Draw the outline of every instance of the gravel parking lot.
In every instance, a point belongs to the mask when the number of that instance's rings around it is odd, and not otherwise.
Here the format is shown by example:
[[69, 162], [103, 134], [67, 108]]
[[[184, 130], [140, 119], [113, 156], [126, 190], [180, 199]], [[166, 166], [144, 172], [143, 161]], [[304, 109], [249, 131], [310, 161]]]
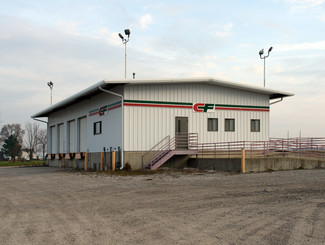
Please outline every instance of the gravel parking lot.
[[125, 176], [76, 172], [47, 167], [29, 168], [10, 168], [2, 167], [0, 171], [0, 244], [207, 244], [325, 244], [325, 169], [285, 171], [251, 174], [235, 174], [212, 172], [183, 171], [179, 172], [163, 171], [153, 175]]

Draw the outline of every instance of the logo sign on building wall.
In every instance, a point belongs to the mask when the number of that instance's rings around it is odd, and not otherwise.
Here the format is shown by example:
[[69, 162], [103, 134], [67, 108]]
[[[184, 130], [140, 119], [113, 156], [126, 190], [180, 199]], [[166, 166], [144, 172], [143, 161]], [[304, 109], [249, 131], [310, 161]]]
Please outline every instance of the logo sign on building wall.
[[195, 105], [194, 103], [193, 110], [196, 112], [214, 112], [215, 108], [214, 109], [214, 104], [204, 103], [196, 103]]
[[107, 114], [108, 113], [107, 108], [107, 106], [102, 106], [104, 107], [100, 107], [99, 110], [99, 116], [102, 116]]
[[116, 109], [120, 107], [121, 107], [121, 101], [120, 101], [107, 105], [103, 106], [99, 108], [94, 109], [90, 111], [89, 112], [89, 116], [92, 116], [97, 115], [102, 116], [107, 115], [109, 111]]

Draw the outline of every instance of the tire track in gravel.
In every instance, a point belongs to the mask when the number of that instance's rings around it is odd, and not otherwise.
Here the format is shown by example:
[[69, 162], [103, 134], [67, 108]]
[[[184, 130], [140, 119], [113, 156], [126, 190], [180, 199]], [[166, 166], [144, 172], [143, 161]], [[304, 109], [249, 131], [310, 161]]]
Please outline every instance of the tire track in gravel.
[[325, 218], [324, 220], [325, 212], [325, 206], [323, 209], [322, 205], [318, 205], [321, 203], [324, 203], [324, 199], [319, 200], [311, 200], [314, 202], [306, 208], [300, 211], [298, 215], [297, 219], [290, 233], [290, 237], [287, 244], [316, 244], [318, 239], [321, 239], [324, 244], [325, 242]]

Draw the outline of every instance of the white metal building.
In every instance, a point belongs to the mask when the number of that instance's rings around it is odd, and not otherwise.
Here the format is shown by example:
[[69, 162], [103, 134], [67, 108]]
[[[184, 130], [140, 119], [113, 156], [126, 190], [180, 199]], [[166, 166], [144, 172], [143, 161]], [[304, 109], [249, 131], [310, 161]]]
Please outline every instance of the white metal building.
[[54, 163], [53, 154], [57, 160], [66, 154], [99, 153], [105, 149], [122, 148], [122, 164], [128, 162], [133, 169], [141, 166], [141, 156], [153, 146], [168, 135], [172, 137], [178, 132], [198, 134], [198, 141], [202, 143], [236, 141], [263, 141], [269, 139], [269, 119], [270, 103], [294, 94], [270, 89], [236, 83], [209, 78], [194, 78], [192, 79], [139, 80], [104, 80], [32, 116], [32, 118], [48, 117], [48, 153]]

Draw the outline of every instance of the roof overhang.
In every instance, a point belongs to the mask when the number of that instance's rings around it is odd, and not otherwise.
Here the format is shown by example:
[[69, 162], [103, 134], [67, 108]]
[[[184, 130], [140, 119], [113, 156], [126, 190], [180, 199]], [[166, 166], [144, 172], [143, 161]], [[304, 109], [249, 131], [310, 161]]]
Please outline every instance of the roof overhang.
[[285, 98], [283, 97], [293, 96], [294, 94], [277, 90], [255, 86], [250, 85], [242, 83], [237, 83], [229, 81], [222, 80], [211, 78], [188, 78], [186, 79], [134, 79], [112, 80], [104, 80], [97, 83], [83, 90], [78, 93], [67, 98], [57, 103], [52, 106], [41, 111], [31, 116], [33, 118], [43, 117], [47, 117], [51, 114], [81, 101], [102, 92], [99, 88], [100, 87], [107, 89], [109, 89], [118, 85], [124, 85], [157, 84], [171, 84], [194, 83], [205, 83], [224, 87], [237, 89], [262, 94], [268, 95], [270, 99]]
[[49, 114], [56, 112], [68, 107], [81, 101], [85, 99], [95, 95], [101, 92], [99, 88], [99, 86], [106, 87], [106, 85], [105, 81], [101, 81], [83, 90], [78, 93], [67, 98], [37, 113], [31, 116], [32, 118], [45, 117], [49, 116]]

